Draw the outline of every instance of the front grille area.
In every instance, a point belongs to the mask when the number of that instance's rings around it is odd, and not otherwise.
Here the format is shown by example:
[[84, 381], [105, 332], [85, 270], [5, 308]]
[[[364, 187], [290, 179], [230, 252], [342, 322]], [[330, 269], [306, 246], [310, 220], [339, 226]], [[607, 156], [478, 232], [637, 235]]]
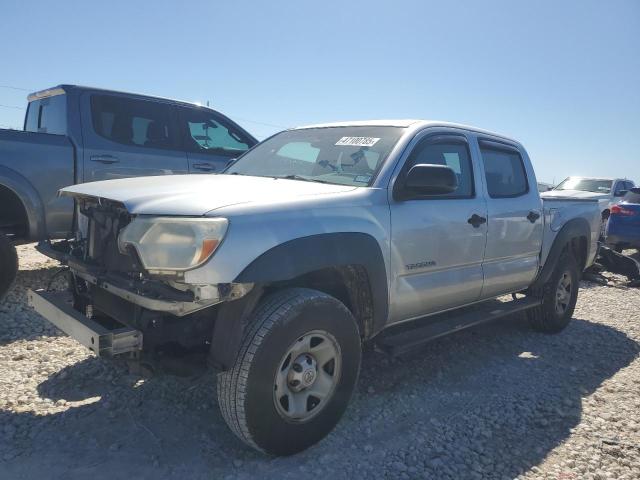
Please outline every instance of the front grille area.
[[98, 202], [86, 202], [81, 207], [81, 213], [88, 218], [87, 238], [85, 240], [85, 246], [83, 260], [94, 267], [98, 267], [106, 272], [122, 274], [126, 276], [133, 274], [139, 274], [142, 270], [135, 252], [128, 252], [124, 254], [119, 251], [117, 241], [118, 235], [123, 228], [130, 223], [131, 217], [122, 204], [115, 202], [102, 201]]

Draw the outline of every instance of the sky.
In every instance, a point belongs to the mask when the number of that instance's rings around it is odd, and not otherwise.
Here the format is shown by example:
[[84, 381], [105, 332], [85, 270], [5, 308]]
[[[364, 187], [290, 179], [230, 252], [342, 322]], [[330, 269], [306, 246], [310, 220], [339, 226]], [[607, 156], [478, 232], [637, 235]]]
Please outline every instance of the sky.
[[87, 85], [206, 103], [225, 113], [260, 139], [290, 126], [331, 121], [387, 118], [414, 118], [444, 120], [477, 126], [516, 138], [524, 144], [534, 164], [539, 181], [557, 182], [569, 175], [628, 177], [640, 183], [640, 0], [513, 1], [509, 0], [457, 1], [280, 1], [259, 2], [242, 0], [186, 2], [164, 1], [34, 1], [0, 0], [0, 126], [21, 128], [27, 93], [63, 83]]

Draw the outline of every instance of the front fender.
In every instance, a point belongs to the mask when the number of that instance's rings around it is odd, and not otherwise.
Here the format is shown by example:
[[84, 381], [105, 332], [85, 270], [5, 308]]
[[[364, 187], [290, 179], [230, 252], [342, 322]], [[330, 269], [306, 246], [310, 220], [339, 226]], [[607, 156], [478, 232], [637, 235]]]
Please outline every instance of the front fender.
[[367, 234], [354, 232], [341, 232], [312, 235], [291, 240], [270, 249], [251, 262], [235, 279], [234, 283], [256, 283], [260, 284], [291, 280], [307, 273], [331, 267], [357, 265], [364, 267], [367, 273], [373, 301], [373, 329], [378, 332], [387, 321], [388, 311], [388, 289], [386, 268], [381, 248], [376, 239]]
[[0, 185], [5, 186], [15, 193], [22, 203], [25, 209], [27, 216], [29, 231], [29, 239], [40, 239], [44, 237], [46, 231], [44, 210], [44, 206], [41, 198], [37, 191], [27, 179], [15, 171], [5, 166], [0, 165]]

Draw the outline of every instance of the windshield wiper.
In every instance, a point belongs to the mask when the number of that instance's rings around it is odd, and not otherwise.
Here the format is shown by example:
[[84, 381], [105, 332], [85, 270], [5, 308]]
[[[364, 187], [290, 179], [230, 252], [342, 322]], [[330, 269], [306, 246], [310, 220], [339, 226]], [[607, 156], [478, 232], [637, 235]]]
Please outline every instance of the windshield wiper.
[[323, 180], [306, 177], [300, 175], [294, 174], [289, 174], [291, 175], [281, 176], [276, 176], [273, 178], [278, 179], [282, 179], [299, 180], [313, 182], [322, 183], [326, 184], [331, 182], [328, 182]]

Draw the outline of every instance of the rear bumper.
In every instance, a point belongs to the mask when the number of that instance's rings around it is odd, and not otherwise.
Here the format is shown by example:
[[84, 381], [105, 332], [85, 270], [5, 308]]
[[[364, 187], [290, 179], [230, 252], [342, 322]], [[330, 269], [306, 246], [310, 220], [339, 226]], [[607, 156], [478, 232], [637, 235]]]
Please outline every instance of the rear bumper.
[[100, 356], [110, 356], [141, 351], [143, 343], [143, 337], [142, 332], [123, 325], [116, 328], [108, 328], [97, 321], [82, 314], [73, 308], [71, 296], [69, 292], [49, 292], [42, 290], [28, 290], [28, 303], [41, 315], [51, 323], [89, 349]]

